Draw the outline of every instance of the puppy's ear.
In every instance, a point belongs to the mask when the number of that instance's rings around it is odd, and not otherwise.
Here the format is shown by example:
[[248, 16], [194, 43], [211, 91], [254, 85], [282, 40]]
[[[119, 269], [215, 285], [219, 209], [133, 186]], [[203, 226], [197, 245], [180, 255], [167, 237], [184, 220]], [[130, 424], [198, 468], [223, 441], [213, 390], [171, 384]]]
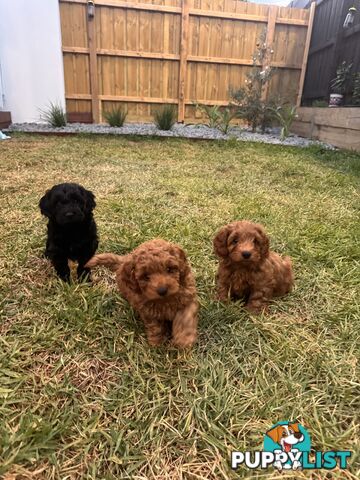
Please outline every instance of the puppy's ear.
[[299, 422], [296, 420], [292, 421], [291, 420], [288, 424], [290, 428], [290, 425], [295, 431], [296, 432], [300, 431], [299, 430]]
[[217, 256], [220, 257], [224, 258], [228, 256], [228, 253], [227, 240], [232, 230], [232, 229], [231, 225], [226, 225], [219, 230], [215, 237], [213, 241], [214, 251]]
[[86, 209], [90, 214], [92, 211], [96, 206], [95, 197], [93, 193], [91, 191], [84, 189], [84, 193], [86, 204]]
[[136, 293], [141, 293], [141, 290], [135, 276], [135, 262], [133, 258], [130, 258], [124, 262], [122, 266], [121, 271], [120, 277], [122, 282], [125, 283], [130, 290]]
[[172, 248], [171, 252], [174, 256], [178, 258], [179, 262], [180, 272], [180, 280], [182, 284], [190, 271], [190, 267], [188, 263], [186, 255], [183, 249], [177, 245], [173, 245]]
[[280, 444], [281, 435], [282, 429], [280, 425], [278, 426], [273, 428], [266, 432], [266, 435], [270, 437], [274, 442]]
[[187, 262], [187, 258], [185, 253], [183, 249], [177, 245], [172, 245], [170, 249], [170, 253], [177, 258], [182, 262], [185, 263]]
[[256, 223], [255, 228], [260, 237], [260, 244], [261, 256], [264, 258], [268, 256], [269, 254], [269, 238], [265, 232], [265, 231], [262, 225]]
[[41, 213], [45, 216], [49, 218], [51, 217], [51, 202], [50, 204], [51, 196], [51, 190], [47, 190], [44, 196], [40, 199], [39, 206]]

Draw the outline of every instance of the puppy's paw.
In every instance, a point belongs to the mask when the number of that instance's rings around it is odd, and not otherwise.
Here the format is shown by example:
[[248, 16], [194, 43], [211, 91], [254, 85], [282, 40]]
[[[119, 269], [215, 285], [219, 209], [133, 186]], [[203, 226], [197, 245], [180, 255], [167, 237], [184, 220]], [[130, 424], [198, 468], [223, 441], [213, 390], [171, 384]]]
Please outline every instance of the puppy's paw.
[[155, 337], [147, 338], [148, 344], [152, 347], [156, 347], [160, 346], [164, 344], [166, 340], [166, 337], [164, 336], [162, 337]]
[[263, 313], [267, 313], [268, 311], [268, 305], [266, 304], [252, 303], [254, 304], [250, 303], [245, 305], [246, 310], [250, 313], [255, 315], [259, 315]]
[[196, 341], [196, 335], [192, 335], [188, 337], [173, 338], [170, 343], [171, 343], [171, 345], [177, 348], [184, 349], [189, 349], [193, 346]]

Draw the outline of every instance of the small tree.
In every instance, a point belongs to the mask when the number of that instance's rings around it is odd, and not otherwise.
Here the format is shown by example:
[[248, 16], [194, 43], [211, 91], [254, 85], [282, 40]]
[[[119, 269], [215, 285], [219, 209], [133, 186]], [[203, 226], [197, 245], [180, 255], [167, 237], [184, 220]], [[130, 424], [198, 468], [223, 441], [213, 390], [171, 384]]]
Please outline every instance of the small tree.
[[253, 56], [253, 62], [251, 71], [246, 75], [245, 86], [231, 92], [232, 101], [237, 107], [237, 116], [246, 120], [251, 127], [254, 133], [259, 125], [264, 133], [266, 126], [270, 125], [273, 114], [269, 107], [275, 107], [275, 101], [265, 99], [265, 92], [267, 85], [270, 81], [275, 70], [268, 66], [262, 69], [266, 59], [274, 52], [266, 46], [265, 40], [266, 32], [264, 30], [257, 44], [257, 49]]

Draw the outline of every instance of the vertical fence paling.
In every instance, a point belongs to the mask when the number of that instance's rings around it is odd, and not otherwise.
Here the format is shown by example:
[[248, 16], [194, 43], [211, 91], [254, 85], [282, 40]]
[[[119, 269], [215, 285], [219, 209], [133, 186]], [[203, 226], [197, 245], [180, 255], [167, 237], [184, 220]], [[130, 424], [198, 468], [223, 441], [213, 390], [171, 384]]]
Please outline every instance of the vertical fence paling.
[[[272, 51], [275, 36], [276, 20], [278, 12], [278, 6], [271, 6], [269, 10], [267, 28], [266, 43], [267, 51], [266, 55], [265, 60], [262, 66], [263, 70], [270, 67], [271, 61], [271, 54], [272, 56], [271, 49]], [[265, 85], [263, 95], [263, 100], [267, 99], [269, 91], [269, 81]]]
[[178, 98], [179, 96], [178, 111], [178, 121], [183, 122], [185, 118], [185, 84], [187, 77], [187, 65], [188, 43], [189, 21], [189, 0], [183, 0], [182, 3], [181, 33], [180, 57], [179, 76], [179, 91]]
[[[102, 102], [125, 102], [136, 117], [141, 119], [151, 104], [169, 103], [178, 104], [178, 121], [183, 122], [185, 118], [194, 118], [192, 104], [197, 101], [211, 105], [226, 105], [228, 101], [228, 88], [231, 82], [244, 81], [246, 70], [252, 63], [249, 53], [255, 50], [260, 25], [267, 25], [266, 43], [270, 50], [276, 44], [277, 62], [267, 55], [261, 68], [272, 66], [280, 68], [283, 85], [299, 85], [298, 93], [300, 98], [307, 55], [305, 47], [310, 42], [309, 31], [305, 40], [304, 27], [308, 28], [308, 11], [237, 2], [231, 5], [222, 0], [215, 6], [203, 5], [197, 9], [195, 0], [182, 0], [180, 6], [176, 0], [169, 0], [167, 5], [129, 1], [111, 0], [95, 0], [95, 17], [88, 17], [86, 10], [86, 0], [58, 0], [67, 7], [61, 8], [64, 58], [68, 55], [66, 65], [66, 98], [70, 109], [83, 111], [91, 101], [93, 122], [101, 121]], [[298, 36], [294, 53], [294, 45], [278, 39], [287, 35], [284, 26], [288, 26], [293, 38]], [[83, 69], [79, 60], [84, 55], [88, 56], [89, 71]], [[87, 45], [82, 40], [83, 25], [87, 30]], [[205, 84], [201, 81], [208, 72], [210, 76]], [[138, 35], [128, 36], [135, 28]], [[103, 22], [105, 18], [113, 19], [108, 24]], [[301, 65], [299, 56], [305, 50]], [[88, 81], [90, 90], [83, 90]], [[239, 38], [243, 27], [246, 34]], [[263, 95], [268, 96], [269, 92], [267, 88]], [[145, 104], [145, 109], [139, 106]]]
[[89, 55], [90, 77], [91, 97], [92, 107], [92, 111], [93, 123], [99, 123], [100, 119], [100, 110], [101, 110], [99, 102], [98, 74], [97, 56], [96, 43], [96, 31], [95, 27], [96, 17], [96, 9], [94, 9], [94, 16], [89, 16], [86, 10], [87, 23], [88, 39]]
[[308, 27], [306, 39], [303, 59], [300, 79], [299, 86], [299, 90], [297, 100], [297, 107], [300, 107], [302, 99], [302, 95], [304, 86], [305, 77], [307, 64], [309, 52], [311, 40], [313, 24], [315, 15], [316, 3], [317, 2], [313, 1], [310, 8], [309, 22]]

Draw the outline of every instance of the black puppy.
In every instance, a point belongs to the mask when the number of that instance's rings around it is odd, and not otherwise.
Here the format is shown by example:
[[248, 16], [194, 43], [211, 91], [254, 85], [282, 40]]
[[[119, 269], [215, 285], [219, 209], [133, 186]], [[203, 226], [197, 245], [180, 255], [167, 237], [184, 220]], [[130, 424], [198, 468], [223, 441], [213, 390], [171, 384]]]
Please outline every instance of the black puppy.
[[90, 269], [83, 267], [94, 254], [98, 246], [97, 229], [92, 212], [96, 205], [94, 196], [92, 192], [87, 190], [80, 185], [73, 183], [64, 183], [51, 187], [40, 200], [39, 205], [42, 214], [48, 217], [49, 221], [47, 227], [48, 232], [45, 255], [50, 259], [57, 273], [62, 280], [69, 281], [70, 275], [70, 270], [68, 264], [68, 259], [79, 262], [77, 270], [78, 277], [90, 276]]

